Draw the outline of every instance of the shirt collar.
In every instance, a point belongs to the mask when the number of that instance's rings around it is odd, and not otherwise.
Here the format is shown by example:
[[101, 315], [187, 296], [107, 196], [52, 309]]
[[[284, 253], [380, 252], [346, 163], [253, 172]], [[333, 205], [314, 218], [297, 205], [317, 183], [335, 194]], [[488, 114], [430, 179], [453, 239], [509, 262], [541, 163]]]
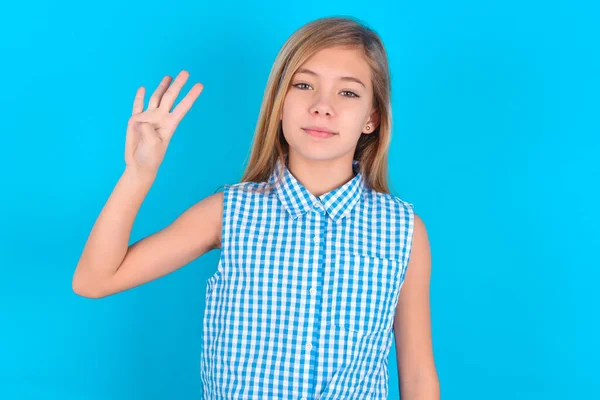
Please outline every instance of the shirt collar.
[[353, 159], [352, 166], [355, 175], [351, 180], [327, 193], [325, 193], [320, 196], [315, 196], [298, 181], [289, 170], [286, 164], [283, 164], [280, 159], [277, 159], [276, 164], [268, 180], [269, 184], [273, 184], [277, 181], [278, 173], [282, 172], [281, 182], [276, 185], [276, 192], [280, 200], [284, 207], [293, 219], [316, 207], [320, 208], [326, 212], [332, 219], [336, 221], [345, 216], [360, 199], [365, 186], [364, 178], [359, 169], [359, 162]]

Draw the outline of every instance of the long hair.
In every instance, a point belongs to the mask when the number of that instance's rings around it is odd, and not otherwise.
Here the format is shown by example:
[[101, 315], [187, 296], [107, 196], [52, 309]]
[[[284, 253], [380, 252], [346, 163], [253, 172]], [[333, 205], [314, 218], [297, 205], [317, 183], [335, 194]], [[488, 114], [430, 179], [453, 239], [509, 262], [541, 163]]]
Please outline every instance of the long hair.
[[[322, 49], [339, 46], [360, 49], [370, 68], [373, 91], [373, 105], [379, 113], [379, 124], [371, 134], [362, 134], [358, 141], [353, 158], [359, 161], [359, 168], [368, 187], [379, 192], [390, 193], [388, 185], [388, 153], [391, 140], [391, 94], [390, 75], [387, 56], [383, 43], [378, 34], [354, 17], [325, 17], [310, 22], [302, 26], [289, 37], [280, 50], [272, 67], [265, 90], [255, 131], [248, 163], [240, 182], [266, 182], [274, 169], [277, 159], [284, 164], [289, 150], [289, 146], [283, 135], [282, 126], [279, 116], [282, 111], [284, 100], [293, 75], [302, 64], [314, 54]], [[268, 191], [274, 187], [264, 186]]]

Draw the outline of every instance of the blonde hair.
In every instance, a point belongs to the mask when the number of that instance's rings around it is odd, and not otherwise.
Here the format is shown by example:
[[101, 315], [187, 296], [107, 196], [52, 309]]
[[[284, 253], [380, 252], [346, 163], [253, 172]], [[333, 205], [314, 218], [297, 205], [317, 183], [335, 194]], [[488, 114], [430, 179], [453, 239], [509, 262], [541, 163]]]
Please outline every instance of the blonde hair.
[[[379, 113], [379, 124], [371, 134], [362, 134], [358, 141], [353, 159], [358, 160], [360, 170], [368, 187], [379, 192], [390, 193], [388, 186], [388, 153], [391, 140], [391, 94], [390, 75], [386, 51], [380, 38], [375, 32], [355, 18], [349, 17], [325, 17], [307, 23], [292, 34], [281, 48], [271, 69], [260, 110], [248, 163], [240, 182], [267, 182], [274, 169], [278, 158], [284, 165], [289, 146], [283, 135], [280, 117], [285, 97], [293, 75], [302, 64], [314, 54], [322, 49], [339, 46], [360, 49], [370, 67], [373, 91], [373, 105]], [[265, 186], [268, 190], [273, 188]]]

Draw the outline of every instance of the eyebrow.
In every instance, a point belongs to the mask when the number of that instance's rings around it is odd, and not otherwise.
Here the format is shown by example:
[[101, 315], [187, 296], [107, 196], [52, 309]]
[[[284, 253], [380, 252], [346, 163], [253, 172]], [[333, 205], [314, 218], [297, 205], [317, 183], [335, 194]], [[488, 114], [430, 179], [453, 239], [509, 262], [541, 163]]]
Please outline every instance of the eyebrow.
[[[362, 81], [357, 78], [350, 76], [343, 76], [338, 79], [345, 81], [349, 81], [354, 82], [361, 84], [361, 85], [366, 88], [366, 86]], [[318, 76], [319, 75], [315, 72], [309, 69], [305, 68], [301, 68], [295, 73], [304, 73], [309, 74], [314, 76]]]

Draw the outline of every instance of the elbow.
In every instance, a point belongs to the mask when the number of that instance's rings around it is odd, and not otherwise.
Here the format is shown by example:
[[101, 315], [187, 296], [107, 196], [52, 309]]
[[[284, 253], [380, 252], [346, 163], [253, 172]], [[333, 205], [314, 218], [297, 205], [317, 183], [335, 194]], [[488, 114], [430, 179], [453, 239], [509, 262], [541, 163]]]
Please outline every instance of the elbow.
[[92, 290], [88, 287], [83, 285], [74, 279], [72, 282], [72, 289], [74, 293], [82, 297], [93, 299], [95, 299], [100, 298], [99, 294]]
[[89, 279], [84, 279], [76, 271], [73, 277], [72, 282], [72, 289], [74, 293], [82, 297], [93, 299], [96, 299], [104, 297], [98, 289], [97, 285], [90, 284]]

